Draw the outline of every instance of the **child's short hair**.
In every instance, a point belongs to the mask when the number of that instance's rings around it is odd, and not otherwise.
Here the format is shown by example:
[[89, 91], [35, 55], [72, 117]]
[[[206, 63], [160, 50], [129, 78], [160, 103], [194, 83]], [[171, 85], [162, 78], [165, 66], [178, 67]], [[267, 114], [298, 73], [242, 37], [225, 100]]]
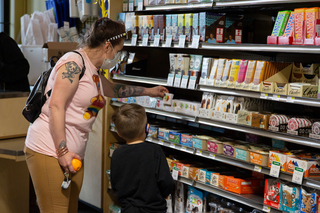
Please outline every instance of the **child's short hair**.
[[114, 113], [111, 119], [115, 126], [119, 134], [123, 139], [127, 140], [131, 140], [140, 138], [145, 132], [145, 128], [147, 123], [147, 116], [145, 110], [142, 106], [135, 104], [125, 104], [117, 109]]

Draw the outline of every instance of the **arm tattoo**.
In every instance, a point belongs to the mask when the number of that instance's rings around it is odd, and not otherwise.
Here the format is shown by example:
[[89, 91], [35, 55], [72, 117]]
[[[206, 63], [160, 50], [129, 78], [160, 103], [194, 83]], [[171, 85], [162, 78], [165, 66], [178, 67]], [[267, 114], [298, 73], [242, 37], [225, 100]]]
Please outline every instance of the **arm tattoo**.
[[114, 95], [116, 98], [120, 98], [136, 96], [140, 96], [145, 89], [146, 88], [135, 86], [131, 86], [119, 84], [115, 84], [114, 89], [113, 87]]
[[65, 64], [65, 65], [67, 72], [63, 72], [62, 75], [62, 79], [66, 79], [65, 78], [69, 79], [69, 80], [72, 84], [73, 82], [72, 78], [75, 78], [75, 74], [79, 74], [81, 71], [78, 65], [74, 62], [69, 62]]
[[63, 139], [59, 145], [59, 149], [65, 147], [66, 147], [66, 143]]

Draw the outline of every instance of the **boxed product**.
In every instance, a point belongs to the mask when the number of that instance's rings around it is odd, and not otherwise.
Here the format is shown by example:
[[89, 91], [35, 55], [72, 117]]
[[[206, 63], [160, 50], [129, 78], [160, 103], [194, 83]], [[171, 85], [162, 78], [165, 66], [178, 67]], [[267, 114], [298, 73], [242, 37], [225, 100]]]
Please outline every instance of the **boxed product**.
[[192, 138], [193, 143], [193, 147], [199, 149], [203, 150], [207, 150], [207, 140], [211, 138], [207, 136], [202, 136], [196, 135], [198, 136], [193, 136], [193, 140]]
[[303, 169], [304, 173], [304, 177], [320, 178], [320, 166], [319, 162], [314, 160], [315, 157], [303, 154], [299, 154], [301, 155], [297, 155], [296, 157], [290, 156], [287, 157], [287, 172], [293, 174], [295, 167], [298, 167]]
[[185, 14], [178, 14], [178, 31], [177, 36], [179, 41], [179, 39], [180, 35], [184, 35], [185, 33]]
[[181, 136], [181, 132], [177, 132], [177, 131], [170, 130], [169, 133], [169, 141], [173, 143], [180, 144]]
[[204, 41], [208, 43], [223, 43], [224, 30], [225, 24], [225, 16], [222, 14], [216, 14], [205, 12], [200, 12], [199, 15], [199, 29], [200, 41]]
[[172, 15], [166, 15], [166, 19], [164, 20], [166, 20], [165, 24], [166, 23], [165, 27], [166, 31], [165, 29], [166, 33], [166, 36], [171, 35], [172, 35]]
[[181, 134], [181, 139], [180, 144], [184, 146], [191, 147], [191, 148], [193, 147], [193, 143], [192, 138], [193, 140], [193, 135], [191, 134]]
[[176, 182], [176, 186], [174, 200], [174, 212], [180, 213], [185, 212], [185, 186], [184, 184], [180, 182]]
[[158, 139], [161, 139], [169, 141], [169, 131], [171, 130], [164, 128], [159, 128], [158, 131]]
[[158, 127], [153, 125], [149, 125], [148, 137], [153, 138], [151, 139], [156, 139], [158, 136]]
[[195, 188], [190, 186], [189, 185], [188, 194], [186, 209], [186, 213], [191, 213], [196, 211], [201, 212], [202, 212], [203, 208], [203, 193]]
[[225, 190], [239, 194], [251, 194], [258, 193], [263, 191], [263, 181], [265, 180], [251, 178], [249, 179], [245, 179], [235, 178], [231, 176], [226, 176], [225, 179], [225, 184], [224, 188]]
[[208, 140], [207, 141], [207, 147], [208, 151], [218, 154], [223, 154], [223, 142], [219, 141], [219, 139], [211, 138]]
[[290, 213], [298, 213], [299, 211], [299, 204], [300, 192], [300, 188], [292, 186], [287, 185], [282, 183], [281, 185], [280, 194], [280, 200], [279, 209]]
[[223, 154], [228, 156], [231, 157], [235, 157], [236, 152], [235, 151], [235, 145], [237, 144], [230, 142], [224, 142], [223, 145]]
[[271, 206], [277, 209], [279, 209], [280, 199], [280, 195], [281, 183], [276, 179], [265, 179], [265, 183], [264, 200], [264, 204], [267, 205]]
[[193, 17], [192, 32], [193, 32], [192, 35], [199, 35], [199, 13], [193, 13]]
[[199, 176], [199, 172], [201, 168], [199, 168], [196, 166], [190, 166], [189, 169], [189, 179], [193, 180], [198, 181]]
[[158, 34], [160, 34], [160, 40], [163, 41], [165, 40], [166, 32], [166, 16], [164, 15], [157, 15], [158, 23]]
[[269, 158], [268, 160], [269, 155], [269, 151], [267, 149], [259, 147], [256, 147], [250, 146], [250, 150], [249, 148], [250, 154], [250, 162], [261, 166], [268, 166]]
[[174, 161], [172, 161], [172, 168], [174, 168], [174, 167], [178, 168], [179, 172], [178, 170], [178, 175], [181, 176], [182, 176], [182, 173], [186, 174], [189, 174], [187, 173], [189, 172], [185, 173], [185, 172], [184, 168], [187, 167], [187, 168], [192, 164], [188, 164], [186, 161], [182, 161], [176, 160]]
[[235, 158], [249, 162], [250, 162], [250, 157], [249, 146], [245, 145], [235, 145]]
[[287, 153], [282, 153], [278, 151], [270, 151], [269, 154], [269, 160], [268, 167], [271, 167], [273, 161], [280, 162], [280, 170], [286, 172], [287, 170], [287, 156], [292, 156], [290, 155], [285, 154]]
[[178, 16], [177, 14], [173, 14], [171, 15], [172, 21], [172, 25], [171, 29], [172, 31], [171, 36], [172, 34], [172, 40], [175, 41], [179, 41], [178, 30]]
[[270, 114], [268, 113], [252, 113], [252, 119], [251, 126], [253, 127], [265, 129], [268, 129]]
[[271, 35], [274, 36], [282, 36], [285, 30], [287, 23], [288, 20], [290, 16], [291, 11], [279, 11], [277, 16], [275, 24]]
[[148, 15], [147, 18], [147, 34], [149, 35], [148, 39], [152, 41], [154, 40], [154, 26], [153, 22], [154, 23], [153, 19], [153, 15]]
[[238, 124], [248, 125], [251, 126], [252, 122], [252, 116], [253, 112], [241, 110], [238, 113]]
[[185, 14], [185, 29], [186, 41], [190, 42], [192, 41], [192, 37], [193, 27], [192, 29], [193, 23], [193, 14], [191, 13], [187, 14]]

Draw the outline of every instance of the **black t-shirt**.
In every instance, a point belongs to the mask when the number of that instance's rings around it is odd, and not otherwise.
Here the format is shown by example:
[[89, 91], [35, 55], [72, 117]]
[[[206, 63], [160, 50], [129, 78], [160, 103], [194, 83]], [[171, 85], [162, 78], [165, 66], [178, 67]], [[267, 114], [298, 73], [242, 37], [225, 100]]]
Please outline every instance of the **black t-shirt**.
[[167, 208], [165, 198], [174, 190], [174, 182], [169, 170], [168, 164], [164, 153], [160, 146], [144, 142], [142, 143], [128, 145], [124, 145], [114, 151], [111, 162], [111, 179], [112, 189], [116, 191], [116, 195], [119, 201], [122, 205], [122, 213], [133, 213], [137, 212], [146, 213], [165, 213]]

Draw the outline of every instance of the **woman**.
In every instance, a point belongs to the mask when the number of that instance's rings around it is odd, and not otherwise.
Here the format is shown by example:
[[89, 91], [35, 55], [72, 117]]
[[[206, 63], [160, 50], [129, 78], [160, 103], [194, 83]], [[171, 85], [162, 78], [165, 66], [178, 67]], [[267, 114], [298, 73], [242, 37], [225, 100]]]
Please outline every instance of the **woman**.
[[[85, 37], [82, 43], [82, 48], [77, 51], [82, 55], [70, 52], [64, 55], [57, 63], [49, 78], [46, 92], [52, 88], [51, 96], [42, 108], [42, 112], [38, 119], [30, 126], [27, 134], [25, 151], [27, 163], [34, 186], [37, 198], [38, 204], [42, 213], [47, 212], [56, 212], [60, 213], [71, 212], [77, 213], [78, 204], [78, 200], [83, 178], [83, 167], [77, 173], [72, 166], [72, 159], [76, 158], [80, 160], [84, 158], [85, 149], [88, 136], [98, 112], [105, 104], [105, 100], [104, 96], [115, 97], [144, 96], [161, 97], [169, 90], [160, 86], [152, 88], [147, 88], [117, 84], [111, 83], [100, 74], [99, 70], [113, 67], [118, 60], [119, 52], [122, 48], [124, 43], [125, 29], [124, 25], [106, 18], [101, 18], [94, 23], [92, 28]], [[62, 189], [61, 186], [64, 179], [68, 182], [66, 178], [68, 173], [72, 181], [67, 189]], [[83, 66], [82, 57], [85, 64], [85, 72], [79, 81]]]

